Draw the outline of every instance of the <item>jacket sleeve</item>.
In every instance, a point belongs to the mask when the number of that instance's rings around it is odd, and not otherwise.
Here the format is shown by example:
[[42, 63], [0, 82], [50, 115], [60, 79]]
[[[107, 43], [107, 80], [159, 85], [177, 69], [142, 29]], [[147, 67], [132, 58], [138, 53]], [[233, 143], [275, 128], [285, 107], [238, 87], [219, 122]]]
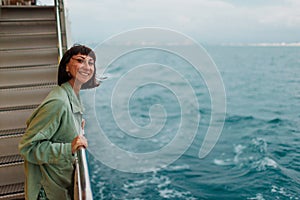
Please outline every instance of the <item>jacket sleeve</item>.
[[26, 131], [21, 140], [19, 144], [19, 150], [24, 159], [29, 162], [35, 164], [55, 164], [62, 161], [73, 162], [74, 158], [71, 151], [71, 143], [52, 142], [54, 141], [50, 140], [59, 128], [61, 122], [68, 111], [67, 108], [66, 103], [59, 99], [52, 99], [45, 103], [36, 110], [31, 117], [27, 127]]

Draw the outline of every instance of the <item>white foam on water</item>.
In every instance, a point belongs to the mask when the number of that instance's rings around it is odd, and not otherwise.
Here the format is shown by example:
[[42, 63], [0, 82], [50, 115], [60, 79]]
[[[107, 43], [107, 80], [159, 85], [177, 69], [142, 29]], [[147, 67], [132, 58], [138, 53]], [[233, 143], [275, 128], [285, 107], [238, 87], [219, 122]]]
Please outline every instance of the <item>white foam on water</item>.
[[278, 166], [278, 164], [272, 159], [268, 157], [264, 157], [263, 159], [256, 162], [255, 164], [258, 171], [265, 171], [268, 167], [277, 168]]
[[236, 165], [239, 161], [239, 157], [243, 152], [243, 151], [246, 147], [240, 144], [236, 145], [234, 148], [234, 152], [236, 155], [234, 156], [234, 160], [233, 160], [235, 164], [236, 162]]
[[224, 166], [233, 165], [233, 161], [232, 163], [231, 159], [221, 160], [223, 159], [214, 159], [213, 163], [216, 165], [220, 166]]
[[271, 193], [272, 191], [272, 193], [276, 193], [281, 195], [285, 197], [289, 197], [287, 198], [292, 199], [298, 200], [299, 198], [300, 197], [296, 197], [293, 195], [288, 193], [287, 189], [283, 187], [277, 187], [276, 185], [272, 185]]
[[186, 170], [190, 169], [190, 166], [187, 164], [183, 164], [185, 165], [169, 165], [166, 169], [166, 170], [171, 171], [175, 171]]
[[192, 200], [196, 200], [196, 198], [192, 197], [188, 197], [190, 194], [190, 192], [181, 192], [171, 189], [162, 189], [164, 190], [159, 190], [159, 193], [162, 198], [168, 199], [172, 198], [172, 199], [176, 198], [175, 199], [181, 198], [179, 199]]
[[257, 193], [255, 197], [246, 198], [249, 200], [265, 200], [262, 194], [261, 193]]

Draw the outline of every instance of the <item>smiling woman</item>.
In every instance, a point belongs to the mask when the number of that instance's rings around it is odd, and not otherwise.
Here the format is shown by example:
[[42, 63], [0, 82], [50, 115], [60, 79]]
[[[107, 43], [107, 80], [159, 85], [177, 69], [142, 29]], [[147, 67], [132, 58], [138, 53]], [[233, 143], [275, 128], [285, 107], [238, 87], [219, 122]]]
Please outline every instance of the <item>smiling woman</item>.
[[58, 76], [58, 85], [49, 94], [39, 107], [33, 113], [27, 121], [27, 129], [19, 144], [19, 150], [25, 161], [25, 172], [26, 176], [25, 191], [25, 195], [26, 199], [73, 199], [74, 179], [73, 181], [75, 154], [80, 147], [86, 148], [88, 144], [86, 138], [80, 134], [83, 125], [82, 122], [83, 109], [79, 95], [80, 89], [91, 88], [99, 86], [95, 78], [96, 69], [94, 63], [96, 59], [94, 52], [88, 47], [80, 45], [76, 45], [66, 52], [60, 62]]

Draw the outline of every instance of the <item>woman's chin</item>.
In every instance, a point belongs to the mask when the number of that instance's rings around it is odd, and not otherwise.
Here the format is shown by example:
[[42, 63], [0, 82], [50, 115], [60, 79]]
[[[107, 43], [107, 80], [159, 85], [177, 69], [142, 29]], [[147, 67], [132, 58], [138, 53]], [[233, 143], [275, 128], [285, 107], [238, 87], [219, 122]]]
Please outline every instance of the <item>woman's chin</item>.
[[80, 78], [76, 79], [77, 82], [82, 85], [88, 82], [91, 78]]

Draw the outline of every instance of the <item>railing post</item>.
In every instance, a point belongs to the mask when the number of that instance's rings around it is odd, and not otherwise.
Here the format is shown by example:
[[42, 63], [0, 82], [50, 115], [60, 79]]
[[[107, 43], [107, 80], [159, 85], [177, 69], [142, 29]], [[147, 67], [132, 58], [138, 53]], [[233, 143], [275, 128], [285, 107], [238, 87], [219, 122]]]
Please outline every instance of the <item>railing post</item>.
[[[74, 186], [74, 199], [77, 200], [93, 200], [92, 192], [90, 182], [88, 167], [86, 154], [86, 150], [84, 148], [80, 148], [76, 153], [76, 166]], [[81, 134], [85, 135], [84, 134], [84, 130], [85, 129], [81, 128]]]
[[[75, 174], [74, 189], [74, 199], [77, 200], [93, 200], [89, 176], [87, 161], [86, 153], [85, 149], [81, 148], [77, 152], [75, 164], [76, 168]], [[56, 17], [57, 25], [58, 46], [59, 52], [59, 60], [62, 58], [63, 54], [62, 33], [62, 26], [65, 26], [64, 11], [63, 0], [55, 0]], [[82, 130], [81, 129], [83, 135], [84, 133], [83, 128]], [[64, 29], [66, 32], [65, 28]]]
[[77, 154], [78, 158], [79, 168], [80, 176], [80, 180], [81, 192], [82, 200], [91, 200], [93, 199], [90, 182], [89, 175], [88, 167], [87, 162], [86, 153], [85, 149], [80, 149]]
[[59, 55], [59, 59], [57, 60], [60, 60], [61, 59], [63, 55], [62, 48], [63, 48], [62, 45], [62, 40], [61, 25], [61, 21], [60, 12], [62, 8], [62, 2], [59, 0], [55, 0], [56, 17], [57, 27], [58, 44]]

